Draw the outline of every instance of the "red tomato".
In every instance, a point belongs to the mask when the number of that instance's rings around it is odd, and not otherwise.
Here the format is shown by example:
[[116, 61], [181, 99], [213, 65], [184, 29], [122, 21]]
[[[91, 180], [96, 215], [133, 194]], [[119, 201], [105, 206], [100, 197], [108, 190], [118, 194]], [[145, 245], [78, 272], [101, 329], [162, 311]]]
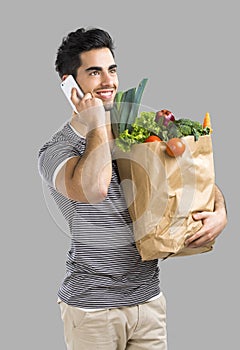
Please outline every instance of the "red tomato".
[[168, 155], [172, 157], [176, 157], [182, 155], [185, 150], [186, 147], [183, 141], [179, 138], [172, 138], [167, 142], [166, 147], [166, 151]]
[[144, 142], [151, 142], [158, 141], [162, 141], [158, 136], [154, 135], [150, 135]]

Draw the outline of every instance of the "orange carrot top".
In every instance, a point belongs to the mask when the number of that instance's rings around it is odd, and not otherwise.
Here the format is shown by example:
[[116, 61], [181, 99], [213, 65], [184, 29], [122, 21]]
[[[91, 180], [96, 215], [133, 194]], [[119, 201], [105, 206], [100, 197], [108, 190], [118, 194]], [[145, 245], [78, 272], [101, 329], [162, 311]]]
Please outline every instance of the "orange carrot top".
[[212, 129], [211, 124], [210, 114], [207, 112], [205, 115], [203, 122], [203, 128], [209, 127], [208, 128], [210, 129], [210, 133], [212, 133]]

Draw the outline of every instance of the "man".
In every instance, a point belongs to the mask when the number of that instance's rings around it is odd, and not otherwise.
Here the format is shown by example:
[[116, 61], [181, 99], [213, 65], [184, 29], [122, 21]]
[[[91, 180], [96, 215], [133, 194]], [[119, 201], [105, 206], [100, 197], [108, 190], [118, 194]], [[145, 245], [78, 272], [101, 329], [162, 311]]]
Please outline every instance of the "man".
[[[95, 28], [86, 30], [82, 27], [64, 38], [58, 50], [56, 61], [56, 70], [63, 81], [69, 74], [73, 76], [85, 94], [81, 100], [77, 94], [76, 89], [72, 89], [72, 100], [79, 114], [73, 112], [71, 120], [42, 147], [39, 153], [39, 170], [43, 178], [48, 184], [52, 195], [69, 224], [71, 235], [71, 246], [67, 255], [66, 276], [59, 289], [58, 294], [67, 348], [77, 350], [101, 349], [108, 350], [167, 349], [166, 312], [166, 301], [160, 286], [158, 260], [142, 261], [134, 243], [132, 225], [121, 188], [116, 164], [111, 155], [113, 138], [111, 130], [110, 113], [118, 86], [117, 66], [114, 57], [113, 41], [107, 32]], [[224, 199], [220, 191], [216, 186], [215, 212], [211, 213], [202, 213], [196, 214], [195, 220], [202, 220], [205, 225], [185, 243], [190, 246], [198, 247], [216, 238], [224, 228], [227, 221]]]

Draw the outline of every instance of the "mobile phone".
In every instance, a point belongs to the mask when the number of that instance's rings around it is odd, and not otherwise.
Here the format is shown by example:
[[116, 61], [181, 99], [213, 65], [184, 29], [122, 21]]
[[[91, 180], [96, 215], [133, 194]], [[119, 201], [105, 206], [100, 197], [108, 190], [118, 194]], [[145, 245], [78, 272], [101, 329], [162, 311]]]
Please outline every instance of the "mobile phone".
[[61, 88], [66, 97], [74, 111], [77, 113], [79, 112], [76, 109], [76, 108], [71, 99], [71, 96], [72, 88], [76, 88], [78, 97], [81, 99], [84, 95], [84, 94], [81, 89], [72, 75], [69, 75], [66, 79], [61, 82]]

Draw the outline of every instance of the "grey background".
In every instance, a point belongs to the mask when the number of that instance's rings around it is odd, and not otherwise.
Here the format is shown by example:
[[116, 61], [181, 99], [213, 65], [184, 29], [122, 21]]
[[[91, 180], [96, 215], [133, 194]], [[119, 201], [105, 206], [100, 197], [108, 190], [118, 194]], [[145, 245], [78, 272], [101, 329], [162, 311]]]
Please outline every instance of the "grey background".
[[59, 79], [54, 70], [55, 54], [62, 38], [69, 32], [83, 26], [98, 26], [109, 31], [116, 43], [116, 59], [119, 66], [120, 88], [125, 89], [136, 85], [144, 77], [148, 77], [149, 81], [143, 96], [143, 104], [155, 109], [166, 108], [172, 110], [177, 117], [190, 117], [200, 121], [207, 110], [211, 115], [214, 132], [213, 139], [215, 158], [216, 181], [225, 194], [229, 215], [228, 226], [218, 240], [212, 252], [205, 255], [181, 258], [169, 259], [161, 263], [161, 284], [167, 298], [169, 350], [188, 350], [237, 348], [239, 341], [239, 285], [238, 281], [239, 253], [238, 219], [239, 179], [236, 164], [239, 159], [239, 49], [239, 21], [236, 1], [149, 1], [142, 4], [137, 1], [122, 1], [117, 3], [103, 0], [86, 3], [81, 1], [61, 2], [25, 2], [2, 4], [1, 15], [1, 93], [2, 121], [1, 125], [2, 179], [1, 234], [1, 349], [65, 349], [62, 325], [56, 299], [56, 293], [64, 273], [66, 252], [70, 242], [61, 223], [46, 206], [42, 185], [37, 168], [37, 154], [40, 147], [70, 116], [70, 109], [59, 87]]

